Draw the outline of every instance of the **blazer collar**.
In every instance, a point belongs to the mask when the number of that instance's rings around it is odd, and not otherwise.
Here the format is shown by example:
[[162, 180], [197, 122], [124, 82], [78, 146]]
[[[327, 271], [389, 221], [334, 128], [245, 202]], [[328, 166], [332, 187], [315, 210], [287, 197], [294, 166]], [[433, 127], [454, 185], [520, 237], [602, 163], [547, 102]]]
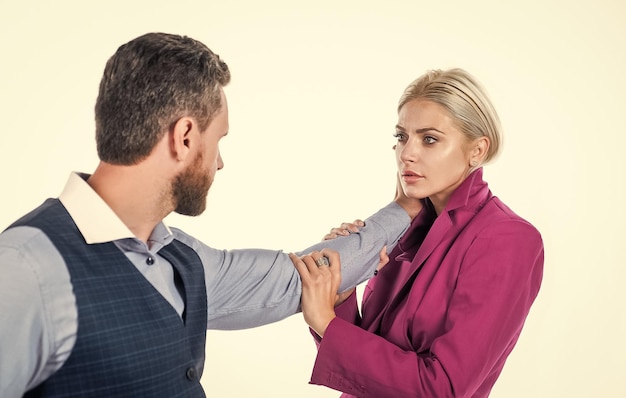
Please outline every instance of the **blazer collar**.
[[439, 245], [450, 245], [455, 238], [491, 196], [487, 183], [482, 180], [482, 169], [478, 169], [467, 177], [452, 195], [446, 207], [438, 216], [429, 200], [423, 200], [424, 208], [414, 219], [411, 225], [390, 254], [390, 264], [386, 265], [377, 276], [370, 281], [373, 291], [379, 277], [387, 281], [388, 290], [382, 293], [377, 294], [375, 298], [367, 298], [368, 304], [367, 312], [363, 312], [363, 321], [370, 331], [377, 331], [383, 323], [383, 318], [388, 315], [388, 310], [404, 297], [403, 290], [410, 289], [411, 283], [421, 267]]
[[[440, 240], [441, 234], [459, 223], [463, 224], [464, 217], [459, 217], [458, 212], [467, 211], [473, 215], [490, 196], [488, 185], [482, 178], [483, 169], [479, 168], [470, 174], [452, 194], [441, 214], [437, 216], [433, 204], [427, 199], [422, 200], [424, 208], [414, 219], [409, 228], [399, 241], [397, 253], [399, 252], [398, 261], [412, 261], [417, 251], [425, 242], [426, 236], [437, 235], [435, 242]], [[435, 227], [433, 231], [429, 234], [431, 227]], [[429, 237], [428, 241], [434, 241]]]
[[483, 179], [483, 169], [481, 167], [471, 173], [452, 194], [446, 206], [442, 212], [450, 212], [460, 208], [465, 207], [471, 209], [481, 204], [488, 192], [488, 184]]

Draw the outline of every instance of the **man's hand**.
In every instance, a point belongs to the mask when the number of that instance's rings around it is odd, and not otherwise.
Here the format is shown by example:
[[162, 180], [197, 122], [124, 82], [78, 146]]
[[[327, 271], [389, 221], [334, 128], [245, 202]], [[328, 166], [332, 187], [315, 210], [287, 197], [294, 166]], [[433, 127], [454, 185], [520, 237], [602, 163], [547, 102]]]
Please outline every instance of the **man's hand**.
[[399, 174], [397, 178], [396, 192], [394, 200], [397, 203], [405, 210], [412, 220], [419, 214], [423, 207], [423, 199], [409, 198], [405, 193], [403, 189], [401, 184]]

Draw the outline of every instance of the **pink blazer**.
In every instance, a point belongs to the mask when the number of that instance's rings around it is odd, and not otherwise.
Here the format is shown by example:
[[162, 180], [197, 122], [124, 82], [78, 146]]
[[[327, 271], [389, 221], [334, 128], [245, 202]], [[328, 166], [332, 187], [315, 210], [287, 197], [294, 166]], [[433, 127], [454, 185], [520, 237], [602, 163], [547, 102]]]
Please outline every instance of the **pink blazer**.
[[487, 397], [517, 340], [531, 306], [538, 293], [542, 278], [544, 251], [540, 234], [532, 225], [517, 215], [492, 194], [482, 178], [482, 169], [477, 169], [452, 194], [447, 206], [437, 218], [429, 202], [389, 256], [391, 260], [366, 286], [363, 299], [363, 316], [359, 315], [355, 294], [336, 309], [337, 317], [330, 324], [322, 340], [318, 342], [318, 352], [311, 379], [312, 384], [324, 385], [345, 393], [342, 397]]

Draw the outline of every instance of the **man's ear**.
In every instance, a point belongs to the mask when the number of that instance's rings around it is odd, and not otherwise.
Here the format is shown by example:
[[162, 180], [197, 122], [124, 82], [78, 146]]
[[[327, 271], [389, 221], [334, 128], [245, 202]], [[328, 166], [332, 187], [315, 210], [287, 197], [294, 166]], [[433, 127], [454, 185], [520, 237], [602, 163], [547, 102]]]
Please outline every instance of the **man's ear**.
[[195, 122], [192, 118], [184, 117], [176, 121], [170, 129], [170, 146], [172, 154], [176, 159], [182, 161], [188, 156], [191, 150], [192, 139], [192, 132]]

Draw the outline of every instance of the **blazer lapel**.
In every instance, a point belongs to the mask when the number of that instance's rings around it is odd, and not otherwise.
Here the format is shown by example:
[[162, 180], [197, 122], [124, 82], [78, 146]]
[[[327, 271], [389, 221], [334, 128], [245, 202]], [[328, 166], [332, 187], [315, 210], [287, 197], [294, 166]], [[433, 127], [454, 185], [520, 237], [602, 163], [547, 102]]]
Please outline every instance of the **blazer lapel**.
[[446, 240], [445, 237], [452, 228], [452, 223], [448, 213], [442, 213], [442, 216], [436, 218], [432, 227], [426, 236], [423, 242], [419, 247], [414, 256], [410, 251], [401, 253], [397, 258], [400, 261], [410, 262], [411, 265], [402, 276], [402, 280], [407, 280], [413, 274], [418, 271], [434, 250], [439, 245]]
[[[412, 263], [406, 272], [400, 276], [406, 283], [422, 266], [437, 247], [441, 245], [449, 245], [456, 237], [470, 220], [478, 209], [478, 204], [483, 203], [490, 196], [487, 184], [482, 181], [482, 168], [473, 172], [457, 189], [452, 195], [445, 209], [434, 220], [422, 243], [414, 242], [411, 246], [418, 245], [417, 253], [413, 250], [406, 250], [397, 257], [398, 260]], [[393, 292], [394, 296], [404, 287], [400, 286]], [[433, 205], [429, 203], [430, 214], [434, 213]], [[459, 213], [457, 210], [464, 209]], [[454, 213], [454, 223], [452, 218]]]
[[[400, 301], [407, 297], [408, 292], [402, 290], [410, 289], [413, 281], [419, 270], [438, 245], [445, 241], [445, 235], [451, 230], [452, 222], [446, 214], [441, 217], [437, 217], [429, 232], [427, 226], [431, 223], [427, 222], [426, 231], [421, 232], [427, 235], [422, 243], [405, 241], [399, 243], [390, 255], [393, 261], [382, 269], [377, 276], [370, 281], [363, 298], [363, 305], [367, 304], [367, 311], [363, 313], [363, 326], [371, 332], [378, 333], [385, 316]], [[417, 237], [421, 240], [419, 231], [410, 231], [413, 237]], [[374, 294], [370, 294], [373, 290]]]
[[393, 309], [403, 300], [407, 298], [419, 271], [430, 256], [437, 247], [447, 240], [446, 235], [450, 232], [452, 225], [449, 217], [445, 213], [444, 217], [438, 217], [426, 237], [424, 241], [417, 251], [414, 257], [407, 252], [399, 254], [398, 258], [405, 266], [398, 275], [398, 282], [389, 296], [387, 308], [382, 312], [380, 320], [381, 325], [386, 325], [385, 318], [391, 314]]
[[[487, 185], [482, 179], [482, 169], [478, 169], [468, 177], [452, 196], [446, 207], [438, 217], [429, 201], [425, 201], [425, 208], [415, 221], [415, 226], [408, 230], [390, 255], [392, 262], [383, 268], [376, 277], [370, 280], [363, 299], [363, 310], [362, 326], [371, 332], [379, 334], [387, 316], [391, 316], [395, 307], [408, 296], [415, 278], [424, 264], [438, 247], [451, 245], [473, 215], [491, 195]], [[460, 213], [455, 210], [463, 208]], [[440, 252], [436, 255], [445, 255]]]

